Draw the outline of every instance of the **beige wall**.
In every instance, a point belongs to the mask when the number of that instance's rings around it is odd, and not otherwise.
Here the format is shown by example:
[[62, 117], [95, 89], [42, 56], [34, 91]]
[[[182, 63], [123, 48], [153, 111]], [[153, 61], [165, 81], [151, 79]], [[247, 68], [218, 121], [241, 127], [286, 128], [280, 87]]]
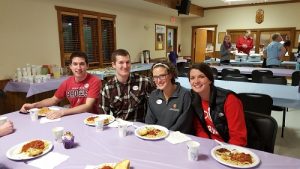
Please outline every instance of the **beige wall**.
[[[165, 51], [155, 51], [155, 35], [154, 30], [155, 24], [162, 24], [178, 26], [180, 32], [180, 19], [176, 19], [176, 24], [170, 23], [170, 16], [163, 16], [156, 14], [150, 14], [137, 9], [131, 9], [124, 7], [117, 7], [103, 3], [99, 0], [13, 0], [0, 0], [0, 40], [1, 58], [2, 62], [0, 68], [0, 79], [4, 79], [12, 77], [17, 67], [24, 67], [27, 63], [36, 65], [45, 64], [56, 64], [60, 65], [60, 56], [57, 17], [56, 11], [54, 7], [55, 5], [113, 14], [117, 16], [116, 22], [117, 38], [117, 48], [122, 48], [126, 49], [130, 52], [133, 62], [139, 61], [139, 53], [143, 50], [147, 49], [151, 51], [151, 58], [166, 57]], [[143, 27], [146, 25], [150, 26], [148, 30]], [[180, 34], [178, 38], [180, 44]]]
[[[181, 32], [182, 36], [181, 43], [183, 44], [183, 48], [182, 55], [191, 55], [191, 34], [192, 26], [209, 25], [218, 25], [217, 30], [219, 32], [224, 32], [228, 29], [236, 29], [259, 28], [286, 27], [295, 27], [300, 30], [300, 23], [299, 21], [300, 15], [299, 11], [300, 7], [300, 3], [291, 3], [287, 4], [264, 6], [257, 6], [249, 7], [233, 8], [223, 9], [209, 10], [205, 11], [204, 18], [198, 18], [186, 19], [182, 21], [182, 27]], [[255, 17], [257, 9], [264, 9], [264, 22], [260, 24], [255, 23]], [[219, 52], [220, 45], [219, 43], [215, 49]]]

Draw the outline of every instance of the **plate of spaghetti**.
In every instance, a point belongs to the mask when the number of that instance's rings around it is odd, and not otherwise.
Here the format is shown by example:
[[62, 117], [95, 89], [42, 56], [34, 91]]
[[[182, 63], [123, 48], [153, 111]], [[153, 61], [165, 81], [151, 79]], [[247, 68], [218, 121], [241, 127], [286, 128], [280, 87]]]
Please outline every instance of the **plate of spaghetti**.
[[42, 156], [43, 155], [47, 153], [52, 149], [53, 145], [50, 141], [37, 139], [35, 140], [27, 141], [16, 145], [11, 148], [6, 152], [6, 156], [10, 159], [15, 160], [27, 160]]
[[84, 119], [84, 122], [86, 125], [95, 126], [95, 120], [98, 118], [104, 119], [104, 125], [107, 125], [113, 122], [114, 120], [115, 122], [115, 117], [111, 115], [103, 114], [99, 115], [96, 115], [88, 117]]
[[256, 166], [260, 163], [260, 159], [259, 158], [256, 154], [249, 150], [245, 148], [233, 145], [224, 145], [222, 146], [220, 145], [215, 147], [211, 150], [211, 154], [214, 159], [220, 163], [231, 167], [240, 168], [251, 168]]
[[38, 116], [40, 116], [45, 117], [48, 112], [59, 110], [59, 108], [55, 107], [44, 107], [40, 108], [35, 108], [28, 110], [31, 111], [37, 111]]
[[168, 136], [169, 132], [170, 131], [166, 128], [162, 126], [156, 125], [146, 125], [141, 127], [140, 127], [135, 130], [135, 135], [140, 138], [142, 139], [149, 140], [157, 140], [162, 139]]

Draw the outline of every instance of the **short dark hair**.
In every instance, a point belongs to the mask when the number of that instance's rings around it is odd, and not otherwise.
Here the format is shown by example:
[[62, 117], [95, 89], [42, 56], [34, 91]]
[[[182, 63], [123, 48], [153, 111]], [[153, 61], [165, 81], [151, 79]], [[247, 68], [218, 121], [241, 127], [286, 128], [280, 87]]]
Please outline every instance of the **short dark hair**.
[[73, 58], [75, 57], [79, 57], [84, 59], [87, 65], [88, 65], [88, 58], [86, 54], [86, 53], [78, 51], [79, 52], [73, 52], [70, 57], [70, 62], [72, 63]]
[[116, 56], [129, 56], [130, 58], [129, 52], [127, 50], [123, 49], [119, 49], [115, 50], [112, 54], [111, 58], [112, 62], [116, 62]]
[[288, 40], [284, 42], [283, 46], [286, 47], [290, 47], [291, 46], [291, 42], [292, 41]]
[[172, 74], [172, 78], [171, 80], [172, 84], [175, 84], [175, 80], [178, 76], [177, 75], [177, 71], [175, 67], [172, 63], [168, 62], [156, 62], [158, 63], [154, 63], [152, 66], [151, 71], [151, 76], [153, 76], [153, 69], [159, 67], [161, 67], [166, 68], [168, 73], [171, 74]]
[[198, 64], [193, 64], [190, 68], [189, 72], [188, 73], [188, 78], [190, 81], [190, 72], [192, 69], [196, 69], [200, 71], [205, 74], [205, 75], [212, 83], [212, 84], [214, 83], [214, 79], [213, 72], [209, 65], [208, 65], [204, 63], [200, 63]]

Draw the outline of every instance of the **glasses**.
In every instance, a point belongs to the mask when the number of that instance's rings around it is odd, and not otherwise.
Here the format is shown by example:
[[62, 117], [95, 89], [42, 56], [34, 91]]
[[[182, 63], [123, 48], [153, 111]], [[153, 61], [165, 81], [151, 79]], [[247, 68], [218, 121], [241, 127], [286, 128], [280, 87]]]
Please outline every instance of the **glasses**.
[[153, 80], [156, 81], [159, 79], [160, 80], [165, 80], [167, 75], [169, 74], [162, 74], [164, 75], [154, 76], [153, 75]]

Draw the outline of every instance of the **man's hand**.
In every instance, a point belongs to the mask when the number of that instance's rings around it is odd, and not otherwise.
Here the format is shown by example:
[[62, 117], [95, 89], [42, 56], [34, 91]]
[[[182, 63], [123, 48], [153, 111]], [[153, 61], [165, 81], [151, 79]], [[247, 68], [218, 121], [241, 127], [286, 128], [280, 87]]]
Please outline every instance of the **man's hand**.
[[63, 113], [64, 110], [59, 110], [55, 111], [51, 111], [46, 114], [46, 116], [47, 118], [52, 120], [55, 119], [62, 117], [64, 115], [64, 111]]
[[19, 111], [25, 113], [27, 113], [28, 110], [34, 108], [35, 108], [34, 105], [35, 104], [25, 103], [21, 108]]

